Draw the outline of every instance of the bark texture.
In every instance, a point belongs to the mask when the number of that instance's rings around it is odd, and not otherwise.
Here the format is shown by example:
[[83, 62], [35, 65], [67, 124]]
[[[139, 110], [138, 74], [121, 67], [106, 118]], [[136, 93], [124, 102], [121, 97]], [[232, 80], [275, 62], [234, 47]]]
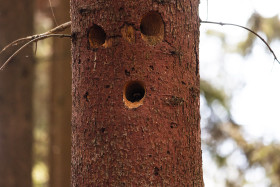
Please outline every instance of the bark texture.
[[[66, 187], [70, 186], [71, 160], [71, 101], [71, 63], [70, 40], [66, 39], [56, 39], [52, 42], [54, 42], [53, 49], [54, 53], [53, 58], [53, 62], [51, 68], [51, 115], [50, 138], [50, 142], [51, 146], [50, 151], [50, 187]], [[69, 9], [69, 0], [58, 0], [54, 11], [57, 21], [60, 23], [58, 24], [66, 22], [70, 20]]]
[[[33, 72], [33, 67], [32, 48], [30, 47], [25, 50], [21, 51], [6, 67], [3, 71], [0, 72], [0, 187], [16, 187], [20, 186], [25, 187], [29, 187], [32, 185], [31, 180], [32, 156], [32, 94]], [[33, 0], [27, 0], [21, 1], [15, 0], [0, 0], [0, 47], [1, 49], [10, 42], [21, 37], [27, 36], [33, 34]], [[10, 52], [6, 52], [0, 59], [1, 65], [11, 54]]]
[[101, 0], [97, 1], [83, 0], [71, 0], [72, 33], [72, 55], [73, 59], [72, 68], [72, 93], [73, 97], [72, 116], [72, 186], [203, 186], [200, 130], [199, 93], [199, 60], [198, 53], [199, 35], [198, 0], [168, 0], [142, 0], [134, 1], [118, 0]]

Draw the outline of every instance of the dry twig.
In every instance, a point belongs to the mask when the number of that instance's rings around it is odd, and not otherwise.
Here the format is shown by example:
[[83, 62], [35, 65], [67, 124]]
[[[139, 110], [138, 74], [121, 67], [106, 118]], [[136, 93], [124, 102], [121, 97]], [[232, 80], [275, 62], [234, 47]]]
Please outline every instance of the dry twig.
[[11, 59], [16, 55], [23, 49], [30, 44], [37, 41], [51, 37], [71, 37], [71, 35], [65, 34], [56, 34], [63, 31], [71, 26], [71, 21], [69, 21], [54, 28], [44, 33], [21, 38], [12, 42], [6, 46], [0, 51], [0, 55], [7, 49], [11, 47], [11, 46], [15, 46], [20, 44], [24, 42], [27, 42], [23, 45], [10, 56], [4, 63], [0, 68], [0, 70], [3, 70], [4, 68]]
[[[6, 46], [0, 51], [0, 55], [7, 49], [11, 47], [11, 46], [15, 46], [18, 45], [23, 42], [27, 42], [23, 45], [10, 56], [4, 63], [0, 68], [0, 70], [4, 70], [3, 69], [12, 58], [16, 55], [23, 49], [30, 44], [37, 41], [51, 37], [71, 37], [71, 35], [63, 34], [56, 34], [63, 31], [71, 26], [71, 21], [64, 23], [44, 33], [21, 38], [12, 42]], [[264, 44], [268, 47], [269, 51], [273, 54], [275, 60], [279, 63], [280, 63], [276, 56], [274, 52], [266, 41], [258, 34], [254, 31], [246, 27], [239, 25], [235, 24], [218, 22], [208, 21], [204, 21], [200, 20], [200, 23], [204, 23], [221, 25], [222, 26], [226, 25], [239, 27], [244, 29], [254, 34], [255, 35], [264, 42]]]
[[280, 65], [280, 63], [276, 56], [274, 52], [266, 41], [258, 34], [254, 31], [246, 27], [236, 24], [228, 23], [218, 22], [208, 21], [204, 21], [200, 20], [200, 23], [202, 23], [215, 24], [223, 26], [225, 25], [238, 27], [246, 30], [252, 33], [258, 37], [258, 38], [262, 40], [264, 44], [268, 47], [269, 51], [271, 52], [274, 57], [274, 61], [275, 59]]

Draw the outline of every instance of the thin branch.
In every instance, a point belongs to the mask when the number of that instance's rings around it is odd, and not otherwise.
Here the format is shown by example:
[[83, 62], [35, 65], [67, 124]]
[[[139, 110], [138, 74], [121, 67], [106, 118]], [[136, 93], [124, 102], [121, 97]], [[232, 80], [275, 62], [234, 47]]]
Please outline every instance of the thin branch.
[[258, 37], [258, 38], [262, 40], [264, 44], [268, 47], [269, 51], [273, 54], [275, 60], [280, 64], [280, 63], [276, 56], [274, 52], [266, 41], [258, 34], [254, 31], [246, 27], [240, 25], [229, 23], [216, 22], [210, 21], [204, 21], [200, 20], [200, 23], [202, 23], [215, 24], [223, 26], [225, 25], [238, 27], [246, 30], [252, 33]]
[[49, 2], [50, 7], [54, 21], [57, 27], [58, 24], [54, 13], [53, 8], [51, 1], [52, 0], [48, 0]]
[[32, 39], [38, 38], [42, 36], [49, 35], [49, 34], [53, 34], [61, 32], [65, 30], [71, 26], [71, 21], [64, 23], [44, 33], [35, 35], [29, 36], [22, 38], [16, 40], [12, 42], [6, 46], [0, 51], [0, 55], [7, 49], [12, 46], [18, 45], [19, 44], [25, 41], [34, 40]]
[[11, 47], [12, 46], [18, 45], [23, 42], [28, 42], [23, 45], [10, 56], [4, 63], [0, 68], [0, 71], [4, 69], [4, 68], [10, 60], [22, 50], [30, 44], [34, 42], [36, 42], [36, 49], [37, 47], [37, 42], [40, 40], [45, 39], [51, 37], [71, 37], [71, 35], [63, 34], [56, 34], [65, 30], [71, 26], [71, 21], [68, 22], [64, 23], [44, 33], [35, 35], [29, 36], [22, 38], [16, 40], [12, 42], [6, 46], [0, 51], [0, 55], [7, 49]]
[[33, 39], [29, 41], [22, 46], [11, 55], [4, 63], [0, 68], [0, 71], [4, 69], [5, 66], [9, 63], [11, 59], [15, 56], [22, 50], [30, 44], [34, 42], [38, 42], [37, 41], [45, 39], [51, 37], [71, 37], [71, 35], [61, 34], [49, 34], [45, 35], [38, 35]]
[[69, 29], [71, 25], [71, 21], [64, 23], [46, 32], [40, 35], [49, 34], [53, 34], [61, 32], [67, 29], [68, 27]]

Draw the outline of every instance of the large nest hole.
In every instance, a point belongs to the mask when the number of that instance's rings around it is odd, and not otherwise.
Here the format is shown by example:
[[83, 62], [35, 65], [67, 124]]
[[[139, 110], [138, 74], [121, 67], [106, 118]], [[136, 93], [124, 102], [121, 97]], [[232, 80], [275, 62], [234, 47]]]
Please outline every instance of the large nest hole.
[[154, 45], [163, 40], [164, 34], [164, 24], [161, 16], [158, 12], [152, 11], [144, 15], [141, 21], [140, 28], [142, 34], [142, 38], [150, 44]]
[[101, 46], [105, 43], [106, 39], [106, 34], [102, 27], [99, 26], [95, 24], [89, 29], [88, 38], [89, 42], [91, 47], [93, 48], [97, 48]]

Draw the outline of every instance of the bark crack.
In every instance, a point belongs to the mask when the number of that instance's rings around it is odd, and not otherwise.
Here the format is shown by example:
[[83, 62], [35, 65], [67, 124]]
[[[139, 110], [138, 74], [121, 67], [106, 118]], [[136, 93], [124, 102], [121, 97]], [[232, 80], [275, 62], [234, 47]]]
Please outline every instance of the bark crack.
[[196, 69], [195, 72], [197, 76], [199, 72], [199, 58], [197, 48], [197, 44], [195, 44], [195, 51], [196, 65]]

